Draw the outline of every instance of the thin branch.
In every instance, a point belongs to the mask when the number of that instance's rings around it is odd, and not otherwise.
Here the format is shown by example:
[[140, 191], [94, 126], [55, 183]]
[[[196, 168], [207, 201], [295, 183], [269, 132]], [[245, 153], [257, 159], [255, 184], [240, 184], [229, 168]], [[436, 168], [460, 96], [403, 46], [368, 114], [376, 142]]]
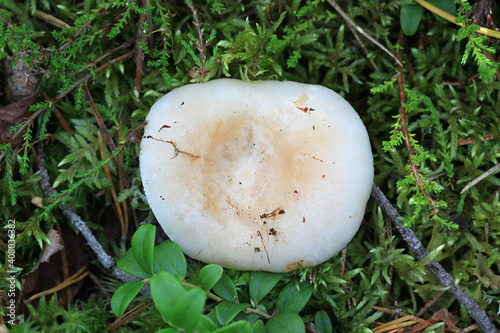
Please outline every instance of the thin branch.
[[82, 72], [89, 68], [94, 67], [96, 67], [99, 62], [106, 58], [110, 56], [117, 51], [121, 49], [129, 47], [134, 40], [133, 38], [132, 38], [120, 45], [104, 54], [92, 62], [85, 66], [72, 73], [69, 73], [68, 76], [73, 76]]
[[[459, 26], [463, 26], [463, 24], [461, 23], [457, 23], [456, 20], [457, 19], [455, 16], [451, 15], [444, 11], [432, 5], [426, 1], [424, 0], [414, 0], [418, 3], [425, 8], [429, 10], [439, 16]], [[479, 29], [475, 32], [480, 33], [492, 37], [500, 39], [500, 32], [485, 28], [486, 27], [479, 27]]]
[[[136, 76], [134, 92], [135, 98], [138, 103], [139, 99], [139, 95], [141, 88], [143, 72], [143, 68], [144, 52], [142, 48], [138, 44], [138, 42], [145, 42], [145, 35], [143, 29], [143, 24], [146, 18], [145, 15], [141, 15], [139, 19], [136, 35], [135, 42], [135, 47], [136, 69]], [[142, 8], [147, 8], [149, 5], [149, 0], [144, 0], [142, 3]]]
[[359, 32], [369, 40], [381, 49], [391, 57], [399, 66], [403, 67], [403, 66], [400, 60], [390, 51], [384, 46], [366, 32], [349, 17], [334, 0], [327, 0], [330, 5], [343, 17], [345, 21], [355, 28]]
[[65, 91], [52, 100], [53, 104], [58, 102], [68, 94], [82, 83], [88, 81], [92, 76], [92, 75], [101, 71], [107, 67], [115, 63], [125, 59], [132, 56], [136, 52], [132, 51], [129, 52], [111, 60], [110, 60], [106, 63], [95, 69], [93, 73], [90, 73], [80, 78]]
[[[401, 106], [400, 107], [400, 115], [401, 129], [400, 129], [403, 133], [405, 139], [405, 143], [408, 150], [409, 159], [410, 163], [410, 169], [414, 176], [418, 186], [419, 190], [422, 194], [428, 201], [432, 209], [433, 213], [436, 213], [436, 200], [433, 199], [429, 193], [424, 189], [427, 184], [420, 176], [420, 172], [418, 168], [413, 159], [413, 155], [415, 155], [415, 151], [413, 149], [409, 132], [406, 120], [406, 114], [405, 109], [406, 97], [404, 89], [404, 82], [403, 67], [400, 65], [398, 65], [398, 82], [400, 97]], [[398, 44], [402, 46], [404, 39], [404, 34], [401, 30], [398, 39]], [[398, 51], [398, 59], [402, 62], [403, 48], [401, 47]]]
[[66, 28], [70, 28], [70, 26], [65, 22], [57, 18], [50, 14], [48, 14], [37, 9], [36, 9], [34, 13], [34, 16], [54, 26], [62, 29]]
[[67, 47], [72, 44], [75, 39], [76, 41], [76, 37], [80, 35], [84, 30], [89, 28], [93, 20], [91, 19], [90, 19], [82, 25], [75, 34], [76, 35], [71, 36], [70, 40], [61, 46], [58, 50], [59, 52], [63, 50]]
[[[93, 251], [104, 268], [110, 271], [119, 279], [124, 282], [138, 281], [138, 279], [120, 270], [116, 265], [116, 263], [112, 257], [108, 255], [101, 245], [97, 240], [87, 225], [75, 211], [69, 206], [65, 204], [60, 204], [60, 209], [69, 220], [74, 227], [78, 230], [85, 239]], [[38, 158], [38, 164], [40, 172], [42, 178], [40, 183], [45, 195], [48, 197], [57, 194], [50, 183], [50, 180], [47, 169], [45, 167], [45, 159], [44, 146], [43, 142], [39, 142], [37, 146]], [[149, 288], [146, 284], [141, 291], [147, 297], [151, 298]], [[122, 146], [123, 148], [128, 142], [135, 132], [130, 135]]]
[[[425, 267], [438, 278], [442, 285], [448, 288], [447, 291], [451, 293], [467, 310], [469, 314], [477, 323], [485, 333], [498, 333], [498, 331], [488, 317], [484, 310], [482, 310], [472, 297], [465, 292], [460, 286], [456, 285], [452, 276], [437, 262], [433, 260]], [[391, 219], [396, 227], [415, 255], [417, 259], [421, 261], [425, 259], [429, 256], [429, 252], [423, 245], [411, 229], [405, 226], [403, 222], [399, 218], [398, 212], [385, 196], [383, 192], [375, 185], [372, 185], [371, 195], [389, 218]]]
[[206, 52], [207, 48], [210, 44], [210, 41], [204, 42], [203, 37], [203, 31], [201, 27], [201, 24], [198, 19], [197, 10], [194, 6], [193, 1], [191, 0], [188, 6], [192, 10], [194, 20], [193, 24], [196, 26], [198, 34], [198, 41], [195, 42], [197, 49], [200, 53], [201, 69], [197, 69], [200, 71], [200, 83], [204, 83], [203, 82], [205, 76], [206, 56]]
[[461, 190], [460, 194], [462, 194], [481, 181], [494, 173], [499, 170], [500, 170], [500, 163], [491, 168], [485, 172], [468, 184]]
[[[96, 107], [89, 89], [87, 84], [85, 83], [84, 88], [88, 98], [90, 106], [94, 114], [96, 120], [98, 124], [99, 128], [103, 135], [107, 143], [108, 147], [110, 151], [114, 151], [116, 149], [116, 145], [113, 140], [99, 112]], [[122, 171], [125, 176], [124, 166], [123, 162], [120, 156], [115, 156], [115, 160], [118, 166]], [[127, 177], [124, 178], [126, 187], [130, 187], [130, 182]]]

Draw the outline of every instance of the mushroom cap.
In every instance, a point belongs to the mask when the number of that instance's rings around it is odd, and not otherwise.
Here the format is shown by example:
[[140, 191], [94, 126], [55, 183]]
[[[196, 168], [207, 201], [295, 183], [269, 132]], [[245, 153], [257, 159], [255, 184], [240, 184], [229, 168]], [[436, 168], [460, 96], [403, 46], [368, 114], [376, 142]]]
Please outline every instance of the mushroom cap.
[[206, 83], [187, 85], [169, 92], [155, 103], [148, 114], [140, 155], [140, 170], [144, 188], [149, 204], [162, 228], [173, 241], [179, 244], [185, 254], [202, 261], [240, 270], [259, 270], [275, 272], [286, 272], [302, 266], [313, 266], [326, 261], [347, 245], [359, 228], [370, 193], [374, 175], [372, 154], [367, 132], [357, 113], [346, 100], [332, 90], [321, 86], [291, 82], [268, 81], [249, 83], [233, 79], [218, 79]]

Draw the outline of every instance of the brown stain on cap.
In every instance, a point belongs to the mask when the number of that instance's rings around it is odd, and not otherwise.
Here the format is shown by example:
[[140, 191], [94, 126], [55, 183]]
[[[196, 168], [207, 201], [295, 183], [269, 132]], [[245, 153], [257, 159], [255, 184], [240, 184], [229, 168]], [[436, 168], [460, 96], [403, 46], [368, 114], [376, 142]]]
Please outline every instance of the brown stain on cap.
[[308, 266], [312, 266], [310, 264], [308, 265], [304, 259], [300, 259], [300, 260], [291, 263], [286, 266], [286, 269], [289, 271], [295, 270], [299, 268], [299, 262], [302, 267]]

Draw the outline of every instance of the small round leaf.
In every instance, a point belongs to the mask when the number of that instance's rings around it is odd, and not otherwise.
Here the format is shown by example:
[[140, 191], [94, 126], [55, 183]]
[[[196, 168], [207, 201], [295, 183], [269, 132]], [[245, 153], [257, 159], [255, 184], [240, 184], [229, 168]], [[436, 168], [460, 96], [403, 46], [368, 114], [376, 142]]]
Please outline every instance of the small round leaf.
[[111, 307], [114, 314], [118, 317], [122, 316], [126, 309], [130, 303], [136, 296], [139, 293], [145, 282], [141, 281], [134, 281], [123, 284], [119, 287], [113, 295], [111, 299]]
[[298, 314], [288, 311], [284, 311], [279, 313], [267, 322], [266, 326], [268, 333], [305, 333], [305, 327], [304, 323], [302, 319]]
[[212, 264], [211, 264], [202, 268], [199, 273], [199, 280], [205, 290], [210, 290], [220, 279], [222, 275], [223, 271], [222, 267], [218, 265]]
[[420, 5], [409, 4], [402, 6], [400, 14], [401, 27], [403, 31], [406, 35], [411, 36], [415, 34], [417, 30], [423, 14], [423, 7]]

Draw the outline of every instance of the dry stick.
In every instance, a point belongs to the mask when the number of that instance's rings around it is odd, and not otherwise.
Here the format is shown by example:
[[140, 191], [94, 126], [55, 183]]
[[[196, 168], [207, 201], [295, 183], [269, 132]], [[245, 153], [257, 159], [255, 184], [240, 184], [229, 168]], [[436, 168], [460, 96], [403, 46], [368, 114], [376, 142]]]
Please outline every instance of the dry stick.
[[97, 73], [109, 66], [115, 63], [125, 59], [132, 56], [134, 53], [134, 51], [129, 52], [111, 60], [110, 60], [106, 63], [95, 69], [93, 73], [88, 73], [90, 74], [85, 75], [79, 79], [73, 84], [65, 91], [52, 100], [53, 104], [58, 102], [68, 94], [82, 83], [87, 81], [91, 78], [93, 74]]
[[348, 16], [334, 0], [327, 0], [328, 2], [346, 21], [347, 22], [357, 30], [364, 36], [380, 48], [392, 58], [395, 60], [398, 65], [402, 67], [403, 66], [400, 60], [394, 56], [394, 54], [367, 33]]
[[91, 67], [95, 67], [99, 62], [106, 58], [110, 56], [117, 51], [121, 49], [129, 47], [134, 40], [134, 38], [133, 38], [129, 40], [113, 49], [112, 49], [84, 67], [80, 68], [74, 72], [73, 73], [69, 73], [68, 76], [73, 76], [82, 72]]
[[[129, 221], [128, 206], [129, 198], [128, 198], [122, 202], [122, 207], [124, 219], [124, 232], [122, 232], [122, 241], [125, 241], [128, 231]], [[125, 186], [124, 175], [120, 168], [119, 170], [119, 185], [120, 191], [124, 191], [126, 187]], [[123, 134], [123, 122], [124, 121], [120, 120], [119, 125], [119, 138], [121, 138]], [[124, 157], [123, 152], [120, 152], [119, 156], [123, 161]]]
[[34, 16], [54, 26], [62, 29], [71, 27], [68, 24], [52, 15], [48, 14], [37, 9], [36, 9], [34, 13]]
[[128, 311], [118, 318], [111, 324], [107, 327], [107, 332], [112, 332], [116, 330], [122, 325], [126, 323], [129, 319], [150, 307], [153, 303], [152, 301], [147, 301], [147, 302], [139, 304], [139, 305]]
[[[65, 204], [61, 204], [59, 207], [64, 214], [68, 217], [72, 225], [80, 232], [96, 255], [99, 261], [105, 269], [110, 271], [120, 280], [124, 282], [130, 282], [140, 280], [135, 277], [128, 274], [120, 270], [116, 265], [116, 263], [112, 257], [107, 254], [101, 245], [94, 236], [86, 224], [71, 207]], [[45, 195], [49, 197], [57, 192], [52, 188], [48, 174], [48, 172], [44, 164], [45, 161], [44, 146], [43, 142], [39, 142], [37, 148], [39, 161], [38, 162], [39, 168], [42, 178], [40, 183]], [[142, 294], [150, 298], [151, 298], [149, 287], [146, 284], [141, 291]], [[144, 126], [140, 126], [128, 137], [123, 146], [127, 144], [131, 136], [137, 131], [139, 130]]]
[[[70, 277], [68, 264], [68, 260], [66, 252], [66, 246], [61, 228], [60, 223], [56, 222], [57, 233], [58, 232], [60, 236], [60, 238], [59, 242], [63, 249], [60, 252], [61, 256], [62, 268], [64, 280], [68, 280]], [[69, 303], [73, 303], [73, 296], [72, 292], [70, 288], [64, 288], [63, 292], [65, 293], [66, 299]], [[84, 267], [81, 268], [85, 268], [85, 265]]]
[[[143, 48], [139, 47], [138, 42], [142, 42], [145, 41], [145, 35], [142, 27], [145, 20], [145, 15], [141, 15], [139, 19], [136, 35], [135, 42], [136, 43], [135, 47], [136, 69], [136, 78], [134, 92], [135, 98], [138, 103], [139, 99], [139, 95], [141, 88], [142, 79], [143, 73], [143, 67], [144, 53]], [[147, 8], [149, 1], [144, 0], [142, 4], [142, 9]]]
[[363, 50], [368, 59], [370, 63], [374, 68], [375, 72], [379, 72], [379, 68], [378, 67], [372, 58], [369, 57], [369, 53], [365, 46], [356, 32], [352, 25], [348, 25], [349, 28], [353, 34], [356, 40]]
[[[461, 146], [471, 144], [475, 142], [477, 140], [474, 138], [470, 138], [468, 139], [459, 140], [456, 146]], [[483, 135], [482, 138], [484, 141], [496, 139], [494, 138], [499, 137], [494, 134], [486, 134], [488, 135]]]
[[417, 312], [416, 317], [420, 317], [424, 315], [427, 310], [446, 292], [444, 291], [440, 291]]
[[[110, 189], [111, 195], [113, 199], [113, 202], [118, 219], [120, 223], [121, 229], [122, 230], [121, 237], [122, 240], [126, 238], [126, 232], [124, 218], [124, 214], [122, 211], [120, 203], [118, 202], [118, 198], [112, 178], [110, 169], [108, 164], [104, 164], [104, 169], [106, 176], [110, 183]], [[100, 150], [101, 160], [104, 161], [107, 159], [106, 153], [104, 147], [104, 142], [102, 137], [101, 132], [97, 132], [98, 136], [99, 150]]]
[[[84, 88], [89, 100], [90, 106], [94, 114], [96, 120], [98, 124], [99, 128], [103, 135], [107, 143], [108, 147], [110, 151], [114, 151], [116, 149], [116, 145], [113, 140], [99, 112], [96, 107], [91, 94], [89, 90], [88, 86], [85, 82]], [[120, 170], [123, 171], [125, 184], [127, 188], [130, 186], [130, 182], [126, 176], [125, 173], [123, 161], [120, 157], [116, 155], [115, 160]]]
[[82, 268], [71, 276], [66, 279], [56, 286], [47, 290], [38, 293], [28, 298], [27, 303], [28, 301], [28, 303], [45, 295], [49, 295], [65, 289], [70, 286], [78, 282], [87, 276], [89, 272], [88, 271], [84, 272], [86, 268], [87, 267], [82, 267]]
[[[425, 267], [439, 279], [439, 280], [448, 290], [467, 310], [469, 314], [477, 323], [485, 333], [499, 333], [484, 311], [479, 306], [472, 297], [467, 294], [460, 286], [455, 285], [453, 277], [437, 262], [433, 260]], [[420, 241], [411, 229], [405, 226], [399, 218], [398, 212], [385, 196], [383, 192], [375, 185], [372, 185], [371, 195], [386, 214], [392, 221], [419, 261], [421, 261], [427, 258], [429, 254]]]
[[460, 194], [462, 194], [481, 181], [494, 173], [500, 169], [500, 164], [497, 164], [482, 174], [471, 182], [466, 185], [461, 191]]

